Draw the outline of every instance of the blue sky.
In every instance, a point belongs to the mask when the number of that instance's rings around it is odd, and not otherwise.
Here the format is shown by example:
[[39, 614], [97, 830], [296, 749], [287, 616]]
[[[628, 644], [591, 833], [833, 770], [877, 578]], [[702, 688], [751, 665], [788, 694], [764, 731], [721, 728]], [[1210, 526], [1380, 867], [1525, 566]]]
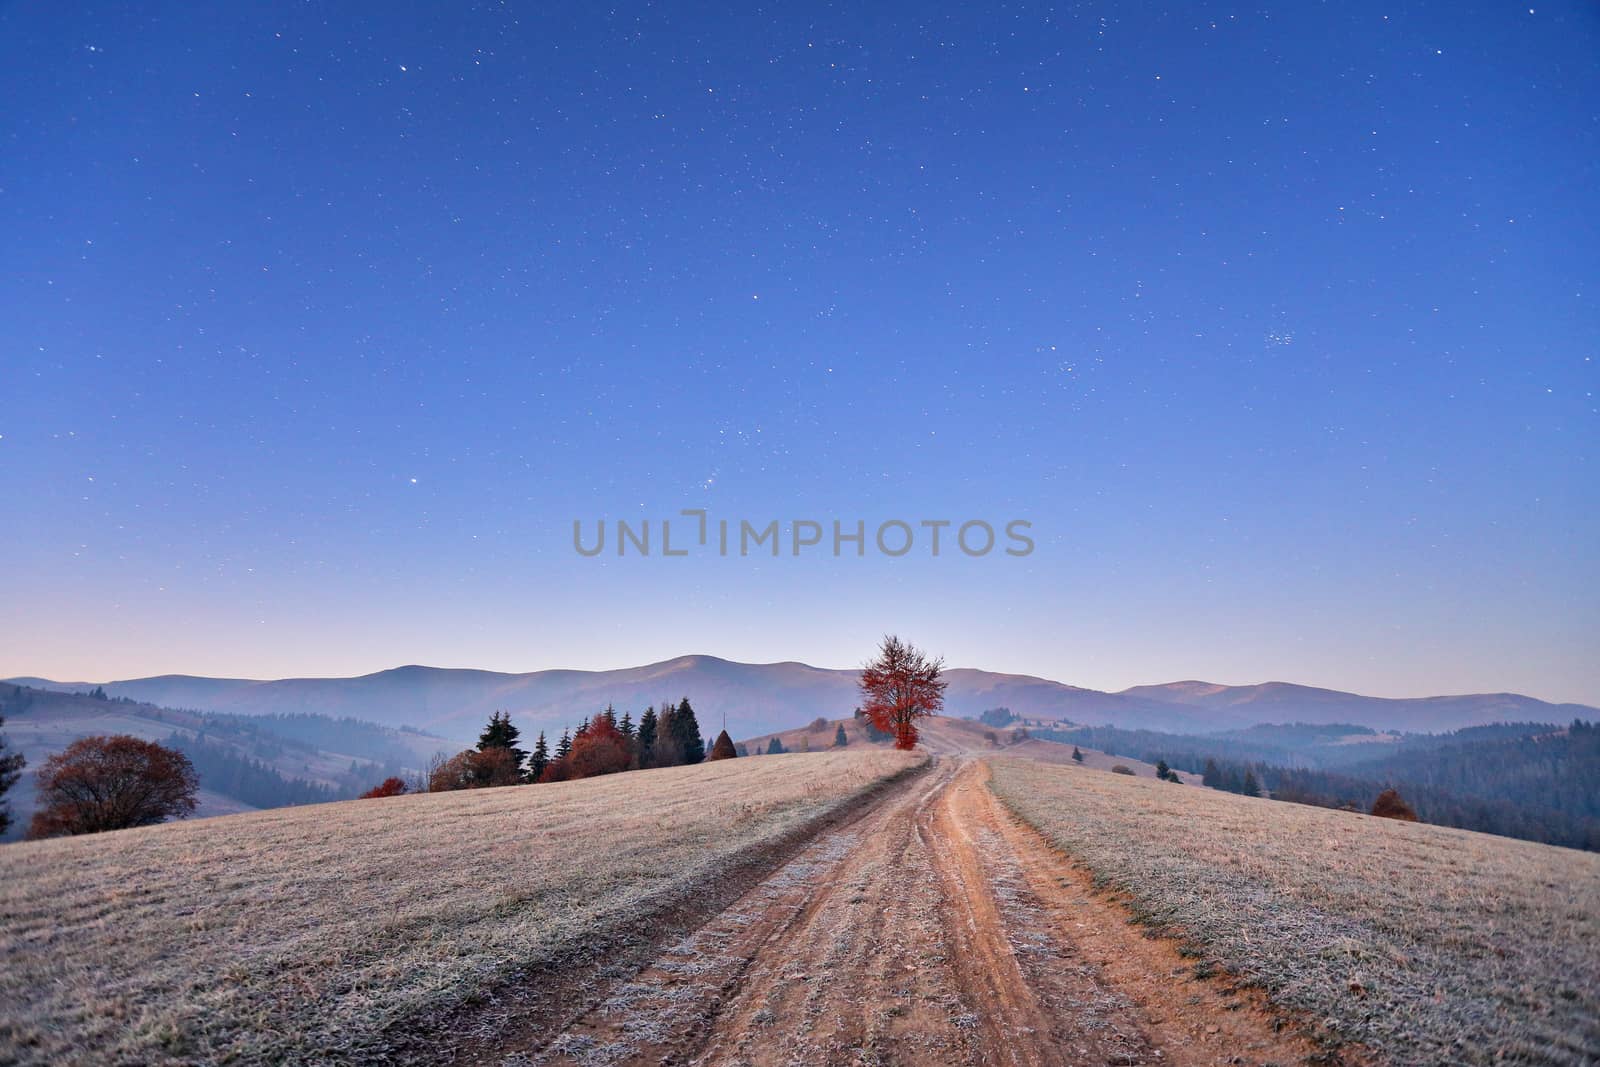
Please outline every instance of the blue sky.
[[[766, 11], [626, 5], [107, 5], [88, 11], [24, 2], [0, 11], [0, 484], [7, 594], [0, 598], [0, 673], [105, 679], [166, 672], [267, 676], [360, 673], [408, 662], [514, 669], [625, 666], [688, 652], [848, 667], [887, 629], [969, 664], [1108, 688], [1191, 676], [1236, 683], [1278, 678], [1389, 695], [1505, 689], [1600, 704], [1595, 384], [1600, 18], [1589, 4], [1088, 5], [836, 5]], [[1029, 557], [579, 558], [570, 546], [572, 520], [667, 518], [687, 507], [738, 520], [1028, 519], [1038, 547]]]

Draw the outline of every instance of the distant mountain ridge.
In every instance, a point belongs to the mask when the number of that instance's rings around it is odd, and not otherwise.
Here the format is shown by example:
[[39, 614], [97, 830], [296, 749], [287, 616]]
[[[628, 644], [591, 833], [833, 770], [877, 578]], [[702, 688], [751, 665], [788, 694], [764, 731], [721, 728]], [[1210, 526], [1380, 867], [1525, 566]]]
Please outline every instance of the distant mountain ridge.
[[[821, 668], [794, 661], [751, 665], [707, 655], [690, 655], [636, 667], [599, 671], [559, 669], [520, 673], [410, 665], [352, 678], [228, 679], [173, 675], [95, 683], [14, 677], [10, 683], [57, 690], [88, 690], [99, 684], [110, 694], [163, 706], [242, 714], [310, 713], [353, 717], [387, 725], [420, 727], [457, 740], [472, 740], [491, 711], [509, 710], [525, 733], [542, 729], [556, 732], [609, 704], [637, 713], [646, 706], [689, 695], [706, 730], [718, 729], [725, 714], [734, 733], [750, 736], [794, 728], [817, 717], [840, 718], [857, 706], [856, 671]], [[995, 706], [1007, 706], [1018, 716], [1138, 729], [1199, 732], [1238, 728], [1268, 722], [1346, 722], [1392, 730], [1439, 731], [1510, 719], [1560, 722], [1600, 716], [1600, 709], [1574, 704], [1552, 704], [1512, 693], [1401, 699], [1380, 698], [1276, 682], [1252, 686], [1226, 686], [1194, 681], [1138, 686], [1115, 693], [1083, 688], [1039, 677], [957, 668], [947, 671], [946, 715], [969, 716]]]

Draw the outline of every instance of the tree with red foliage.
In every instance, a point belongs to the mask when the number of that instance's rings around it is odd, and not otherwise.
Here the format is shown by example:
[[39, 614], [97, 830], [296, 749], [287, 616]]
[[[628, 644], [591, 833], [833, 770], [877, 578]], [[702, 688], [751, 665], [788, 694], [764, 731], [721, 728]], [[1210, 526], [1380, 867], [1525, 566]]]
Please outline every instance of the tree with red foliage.
[[893, 635], [886, 635], [882, 641], [876, 658], [863, 667], [859, 687], [864, 697], [863, 716], [879, 730], [894, 735], [896, 750], [912, 750], [918, 741], [917, 719], [931, 715], [942, 709], [946, 684], [941, 678], [943, 657], [930, 659], [915, 647]]
[[378, 785], [360, 795], [359, 799], [375, 799], [402, 795], [407, 792], [407, 785], [400, 777], [389, 777]]
[[92, 833], [156, 824], [170, 817], [182, 818], [195, 810], [199, 779], [188, 757], [175, 749], [127, 735], [84, 737], [47, 759], [37, 776], [39, 806], [30, 825], [28, 837], [39, 838]]
[[579, 779], [626, 771], [632, 766], [631, 747], [618, 729], [614, 713], [609, 709], [606, 713], [597, 716], [578, 731], [567, 759], [570, 779]]
[[1378, 817], [1414, 822], [1419, 821], [1415, 810], [1403, 800], [1396, 789], [1388, 788], [1378, 795], [1371, 810], [1371, 814]]

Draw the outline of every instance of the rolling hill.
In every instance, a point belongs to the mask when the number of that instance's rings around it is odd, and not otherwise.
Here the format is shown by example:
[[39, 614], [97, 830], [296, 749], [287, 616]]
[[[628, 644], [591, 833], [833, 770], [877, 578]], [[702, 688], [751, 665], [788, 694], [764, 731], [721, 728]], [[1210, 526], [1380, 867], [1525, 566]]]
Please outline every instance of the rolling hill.
[[192, 759], [200, 779], [198, 818], [258, 809], [333, 800], [352, 796], [392, 773], [404, 773], [423, 767], [432, 754], [452, 747], [445, 739], [360, 722], [332, 720], [322, 716], [248, 717], [166, 708], [121, 697], [98, 698], [81, 692], [52, 691], [0, 684], [0, 729], [9, 750], [19, 751], [28, 761], [22, 776], [6, 799], [15, 817], [3, 840], [21, 838], [35, 807], [35, 775], [49, 756], [60, 752], [74, 741], [90, 735], [122, 734], [177, 746]]
[[[549, 670], [526, 673], [406, 666], [354, 678], [223, 679], [173, 675], [102, 683], [109, 695], [164, 706], [253, 715], [311, 713], [426, 729], [458, 741], [471, 741], [491, 711], [509, 710], [524, 731], [558, 730], [609, 704], [631, 711], [689, 694], [707, 731], [717, 728], [725, 714], [733, 734], [749, 736], [797, 727], [819, 716], [832, 719], [848, 714], [858, 702], [854, 670], [825, 669], [796, 662], [746, 664], [706, 655], [692, 655], [643, 666], [607, 671]], [[990, 707], [1007, 706], [1020, 717], [1182, 732], [1207, 732], [1269, 722], [1349, 722], [1402, 731], [1448, 729], [1506, 719], [1557, 721], [1600, 715], [1594, 708], [1553, 704], [1513, 695], [1475, 695], [1393, 700], [1276, 683], [1241, 688], [1190, 682], [1138, 687], [1113, 694], [1037, 677], [959, 668], [948, 670], [947, 715], [973, 716]], [[16, 684], [59, 690], [88, 690], [95, 683], [16, 678]]]

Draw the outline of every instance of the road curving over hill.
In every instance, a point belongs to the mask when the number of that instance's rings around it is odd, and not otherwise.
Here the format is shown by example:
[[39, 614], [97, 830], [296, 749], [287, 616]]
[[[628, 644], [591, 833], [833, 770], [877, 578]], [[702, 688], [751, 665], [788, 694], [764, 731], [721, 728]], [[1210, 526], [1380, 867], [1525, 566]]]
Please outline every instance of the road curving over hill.
[[1330, 1063], [1327, 1053], [1266, 1012], [1246, 993], [1198, 978], [1170, 944], [1145, 938], [1117, 905], [1094, 894], [1083, 875], [1000, 807], [987, 786], [988, 769], [978, 759], [939, 756], [933, 769], [890, 790], [857, 819], [823, 833], [724, 911], [667, 947], [645, 969], [604, 982], [558, 1027], [512, 1046], [479, 1049], [479, 1063], [564, 1065], [647, 1064], [712, 1065], [1042, 1065]]

